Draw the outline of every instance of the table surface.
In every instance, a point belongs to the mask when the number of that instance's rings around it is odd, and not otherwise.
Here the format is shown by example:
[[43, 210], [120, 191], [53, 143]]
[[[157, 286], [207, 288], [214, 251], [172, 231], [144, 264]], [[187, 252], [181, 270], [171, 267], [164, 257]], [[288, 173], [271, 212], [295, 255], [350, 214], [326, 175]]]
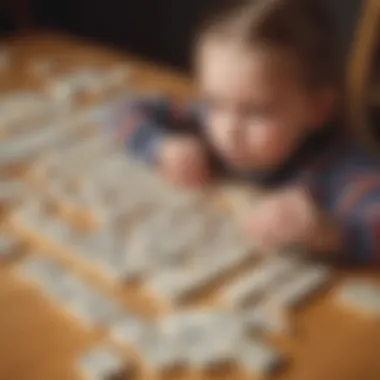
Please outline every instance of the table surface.
[[[0, 273], [0, 379], [8, 380], [71, 380], [80, 378], [73, 365], [78, 354], [103, 337], [99, 334], [88, 333], [77, 323], [69, 318], [60, 310], [42, 296], [37, 290], [18, 281], [12, 276], [6, 265], [1, 265]], [[296, 327], [293, 337], [273, 338], [274, 344], [290, 358], [290, 365], [287, 370], [275, 377], [276, 379], [299, 380], [380, 380], [380, 320], [376, 321], [340, 307], [334, 300], [334, 292], [330, 291], [291, 315]], [[11, 74], [1, 78], [0, 89], [23, 88], [36, 85], [22, 77], [18, 69], [24, 59], [38, 55], [42, 57], [51, 57], [68, 67], [75, 67], [79, 65], [104, 65], [123, 62], [129, 64], [133, 70], [133, 87], [136, 91], [147, 92], [164, 92], [183, 100], [191, 96], [192, 90], [190, 80], [172, 72], [125, 55], [70, 38], [54, 34], [37, 33], [14, 38], [8, 41], [17, 60]], [[338, 272], [337, 281], [345, 277], [358, 274]], [[367, 277], [380, 278], [376, 273], [359, 273]], [[231, 375], [217, 374], [217, 378], [231, 379]], [[186, 375], [185, 378], [196, 378], [196, 375]], [[136, 298], [135, 306], [139, 309], [139, 300]]]

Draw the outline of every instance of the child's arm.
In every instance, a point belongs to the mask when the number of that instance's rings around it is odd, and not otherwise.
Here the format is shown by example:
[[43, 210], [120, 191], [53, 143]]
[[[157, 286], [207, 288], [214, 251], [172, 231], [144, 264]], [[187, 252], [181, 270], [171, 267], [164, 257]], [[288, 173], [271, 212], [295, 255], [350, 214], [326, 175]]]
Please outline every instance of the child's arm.
[[125, 99], [107, 107], [100, 115], [100, 123], [110, 132], [116, 135], [119, 140], [124, 144], [126, 148], [139, 158], [149, 163], [156, 163], [161, 146], [166, 137], [176, 134], [194, 134], [198, 128], [199, 122], [196, 107], [191, 107], [187, 108], [179, 105], [165, 97], [152, 96], [148, 97]]
[[157, 165], [164, 175], [180, 185], [186, 186], [201, 185], [208, 177], [208, 170], [207, 155], [199, 135], [200, 129], [200, 121], [199, 112], [196, 106], [187, 107], [179, 105], [164, 97], [147, 97], [138, 99], [127, 99], [109, 107], [101, 115], [100, 122], [106, 129], [117, 137], [127, 150], [146, 163]]

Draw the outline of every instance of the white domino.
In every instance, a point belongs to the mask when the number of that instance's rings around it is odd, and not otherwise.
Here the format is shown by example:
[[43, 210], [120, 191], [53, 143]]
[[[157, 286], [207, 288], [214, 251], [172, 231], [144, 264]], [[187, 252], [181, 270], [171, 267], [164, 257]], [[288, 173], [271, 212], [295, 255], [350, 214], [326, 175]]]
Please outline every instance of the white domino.
[[246, 260], [250, 253], [245, 249], [239, 250], [238, 248], [235, 250], [229, 250], [227, 255], [220, 255], [220, 260], [206, 261], [193, 267], [185, 268], [175, 268], [162, 271], [152, 275], [147, 281], [148, 287], [152, 289], [165, 298], [172, 302], [179, 301], [197, 292], [213, 283]]
[[243, 311], [241, 317], [243, 323], [247, 330], [261, 334], [265, 333], [276, 334], [288, 334], [292, 332], [292, 326], [285, 309], [281, 305], [267, 303], [264, 301], [261, 305], [255, 306]]
[[131, 313], [127, 314], [125, 313], [114, 320], [110, 325], [110, 334], [113, 339], [118, 342], [127, 346], [134, 346], [142, 337], [145, 334], [152, 329], [152, 326], [142, 319], [135, 315]]
[[257, 266], [250, 272], [249, 272], [238, 279], [229, 286], [223, 296], [223, 298], [230, 306], [237, 307], [242, 305], [248, 298], [263, 297], [268, 291], [285, 278], [294, 274], [299, 266], [299, 263], [291, 259], [277, 258], [272, 258]]
[[250, 341], [243, 341], [237, 349], [237, 355], [239, 364], [248, 372], [251, 374], [262, 376], [270, 375], [278, 370], [284, 363], [284, 359], [273, 349], [262, 342], [254, 340]]
[[342, 304], [357, 310], [359, 312], [368, 313], [375, 316], [380, 316], [380, 287], [375, 285], [371, 282], [364, 280], [356, 279], [352, 279], [354, 280], [349, 280], [342, 284], [338, 292], [338, 301]]
[[95, 289], [67, 271], [67, 270], [51, 260], [43, 258], [34, 257], [27, 259], [18, 266], [17, 271], [23, 276], [36, 283], [54, 300], [66, 307], [71, 314], [85, 325], [91, 327], [105, 326], [109, 325], [122, 314], [122, 307], [115, 301]]
[[323, 289], [330, 283], [331, 277], [331, 270], [325, 266], [319, 265], [315, 265], [304, 269], [295, 274], [295, 276], [287, 282], [281, 285], [281, 286], [276, 292], [271, 295], [272, 301], [270, 301], [278, 304], [289, 308], [298, 306], [318, 291]]
[[16, 265], [14, 269], [18, 276], [19, 276], [25, 280], [36, 284], [46, 289], [50, 285], [59, 277], [63, 275], [63, 268], [55, 262], [46, 259], [38, 256], [29, 256]]
[[151, 290], [156, 294], [161, 297], [171, 302], [179, 301], [183, 295], [189, 292], [189, 291], [197, 286], [196, 281], [197, 280], [194, 276], [194, 273], [190, 270], [176, 269], [178, 270], [171, 270], [161, 271], [157, 273], [152, 274], [145, 282], [147, 288]]
[[164, 335], [160, 334], [160, 332], [156, 330], [147, 330], [138, 340], [135, 345], [136, 350], [140, 353], [148, 365], [153, 371], [161, 372], [166, 372], [179, 367], [184, 367], [187, 363], [183, 350], [175, 342]]
[[79, 358], [78, 367], [85, 376], [87, 380], [112, 380], [117, 376], [121, 376], [129, 364], [116, 352], [111, 348], [107, 346], [96, 346]]
[[187, 361], [193, 366], [199, 369], [208, 369], [220, 364], [230, 363], [235, 361], [236, 345], [243, 337], [243, 326], [238, 319], [229, 314], [215, 311], [185, 311], [164, 318], [159, 325], [160, 331], [166, 336], [170, 337], [185, 352]]

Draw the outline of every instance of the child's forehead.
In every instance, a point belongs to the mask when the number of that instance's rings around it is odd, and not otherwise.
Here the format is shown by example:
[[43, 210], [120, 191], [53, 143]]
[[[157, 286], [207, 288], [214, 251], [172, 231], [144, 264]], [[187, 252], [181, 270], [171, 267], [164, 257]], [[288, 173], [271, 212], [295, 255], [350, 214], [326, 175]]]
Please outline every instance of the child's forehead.
[[296, 61], [291, 55], [279, 49], [260, 48], [254, 49], [243, 46], [236, 43], [231, 43], [214, 41], [210, 41], [205, 43], [199, 52], [198, 59], [198, 78], [200, 86], [205, 90], [209, 92], [221, 92], [226, 91], [232, 96], [235, 92], [242, 96], [252, 96], [256, 92], [260, 95], [265, 96], [265, 93], [269, 96], [274, 92], [288, 91], [299, 82], [299, 78]]

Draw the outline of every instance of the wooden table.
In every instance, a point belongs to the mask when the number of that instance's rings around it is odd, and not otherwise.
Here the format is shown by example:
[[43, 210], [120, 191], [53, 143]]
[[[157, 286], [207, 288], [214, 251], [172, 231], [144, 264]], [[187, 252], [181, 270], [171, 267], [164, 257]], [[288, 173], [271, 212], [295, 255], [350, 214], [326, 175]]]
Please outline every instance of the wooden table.
[[[0, 380], [74, 380], [78, 378], [72, 364], [75, 356], [100, 338], [88, 333], [49, 303], [35, 290], [15, 280], [3, 264], [0, 269]], [[305, 309], [297, 311], [294, 316], [296, 331], [293, 338], [274, 338], [275, 345], [290, 357], [291, 363], [287, 371], [279, 374], [276, 378], [290, 380], [380, 380], [380, 321], [372, 321], [345, 310], [335, 303], [331, 292], [309, 304]], [[56, 57], [65, 66], [74, 66], [81, 64], [105, 65], [122, 61], [127, 62], [133, 69], [135, 91], [162, 91], [181, 99], [187, 99], [192, 93], [190, 80], [174, 73], [120, 54], [56, 35], [36, 34], [18, 37], [9, 42], [18, 61], [36, 54], [47, 57]], [[18, 62], [14, 69], [12, 75], [0, 77], [1, 89], [34, 86], [36, 83], [27, 83], [18, 72]], [[350, 275], [352, 273], [339, 273], [336, 279]], [[218, 378], [231, 379], [230, 375], [219, 375]], [[379, 278], [376, 274], [366, 273], [365, 276]]]

